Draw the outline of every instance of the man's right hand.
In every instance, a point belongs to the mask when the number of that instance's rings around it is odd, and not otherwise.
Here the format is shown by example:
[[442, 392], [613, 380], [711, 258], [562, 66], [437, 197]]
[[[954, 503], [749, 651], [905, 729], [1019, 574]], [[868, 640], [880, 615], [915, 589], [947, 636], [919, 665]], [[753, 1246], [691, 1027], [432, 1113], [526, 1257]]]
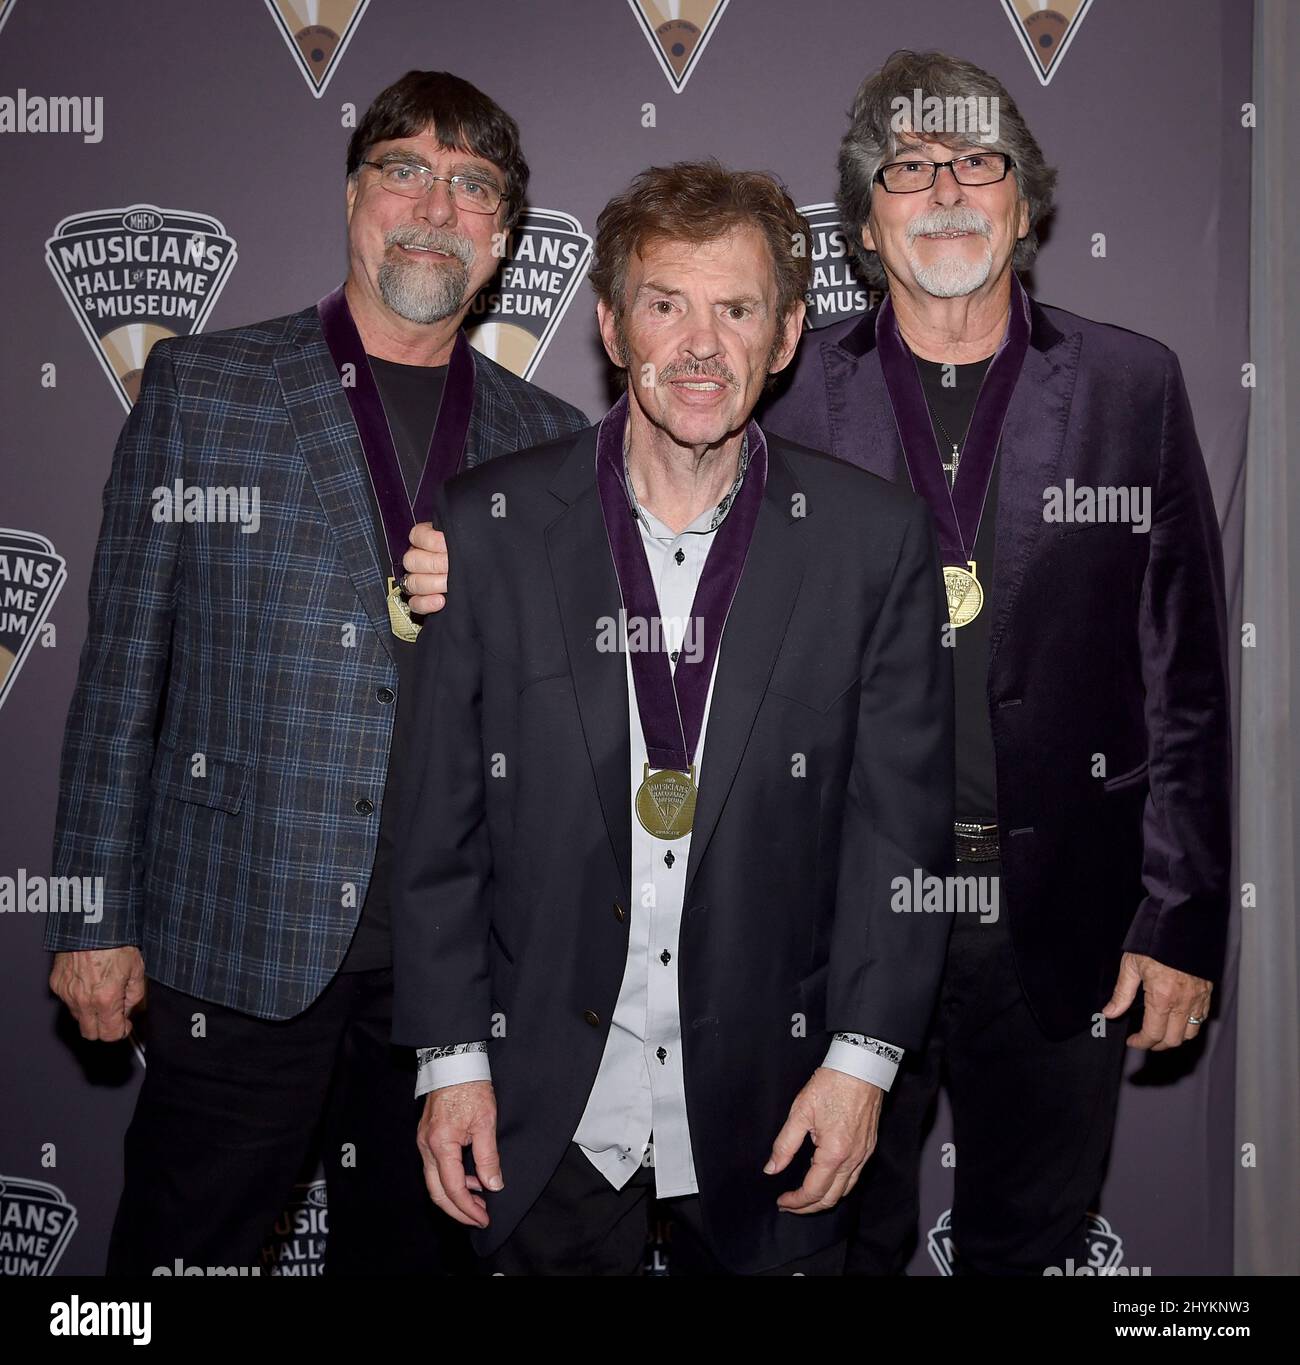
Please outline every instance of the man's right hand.
[[89, 1040], [118, 1041], [132, 1032], [131, 1012], [144, 1001], [146, 990], [144, 963], [139, 949], [133, 945], [113, 948], [58, 952], [55, 956], [49, 983], [51, 989], [65, 1004], [77, 1022], [82, 1036]]
[[418, 523], [412, 528], [409, 538], [410, 545], [403, 557], [402, 566], [405, 571], [403, 580], [411, 610], [418, 615], [429, 615], [441, 610], [445, 605], [448, 588], [449, 562], [444, 533], [434, 528], [430, 522]]
[[[496, 1138], [496, 1108], [494, 1090], [490, 1081], [469, 1081], [429, 1092], [416, 1139], [423, 1161], [426, 1185], [435, 1204], [459, 1223], [484, 1228], [489, 1222], [484, 1199], [474, 1191], [486, 1189], [497, 1191], [503, 1188]], [[465, 1175], [463, 1148], [472, 1146], [477, 1175]]]

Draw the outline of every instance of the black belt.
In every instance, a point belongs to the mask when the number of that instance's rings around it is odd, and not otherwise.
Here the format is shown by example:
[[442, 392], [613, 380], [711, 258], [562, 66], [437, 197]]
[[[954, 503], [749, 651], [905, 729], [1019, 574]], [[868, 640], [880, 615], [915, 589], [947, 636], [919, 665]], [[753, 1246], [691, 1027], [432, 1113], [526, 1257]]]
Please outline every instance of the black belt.
[[997, 824], [957, 821], [954, 826], [956, 858], [960, 862], [985, 862], [998, 860], [1000, 854]]

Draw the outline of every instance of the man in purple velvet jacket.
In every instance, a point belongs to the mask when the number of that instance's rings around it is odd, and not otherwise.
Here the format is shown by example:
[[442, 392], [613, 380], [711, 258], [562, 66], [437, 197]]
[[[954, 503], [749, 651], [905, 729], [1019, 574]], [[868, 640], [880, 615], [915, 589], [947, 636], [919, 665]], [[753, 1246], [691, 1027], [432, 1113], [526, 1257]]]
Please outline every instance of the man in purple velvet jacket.
[[[1037, 1274], [1085, 1261], [1083, 1232], [1111, 1139], [1130, 1006], [1144, 994], [1128, 1046], [1159, 1051], [1196, 1039], [1210, 1011], [1211, 986], [1222, 970], [1228, 910], [1230, 765], [1223, 572], [1218, 524], [1177, 358], [1160, 342], [1032, 301], [1014, 274], [1031, 263], [1056, 178], [1003, 86], [976, 66], [939, 54], [897, 53], [860, 88], [839, 158], [842, 225], [869, 279], [887, 291], [878, 311], [808, 334], [786, 386], [759, 416], [765, 429], [911, 486], [928, 499], [944, 556], [956, 687], [958, 880], [942, 908], [980, 907], [982, 914], [955, 913], [943, 988], [926, 1051], [909, 1053], [882, 1117], [879, 1146], [862, 1179], [863, 1203], [849, 1273], [898, 1273], [907, 1262], [917, 1221], [919, 1156], [926, 1114], [945, 1076], [960, 1152], [951, 1225], [958, 1274]], [[993, 99], [998, 135], [912, 120], [923, 96]], [[895, 910], [920, 909], [921, 885], [899, 888]]]

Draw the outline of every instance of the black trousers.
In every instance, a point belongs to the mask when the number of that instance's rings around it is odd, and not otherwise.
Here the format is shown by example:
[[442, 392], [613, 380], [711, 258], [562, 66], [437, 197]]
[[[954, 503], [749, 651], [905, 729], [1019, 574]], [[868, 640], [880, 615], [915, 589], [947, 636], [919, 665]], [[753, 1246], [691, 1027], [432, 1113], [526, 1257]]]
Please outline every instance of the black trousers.
[[[1064, 1041], [1050, 1041], [1041, 1033], [1021, 990], [1003, 904], [996, 922], [985, 923], [969, 912], [956, 915], [939, 1001], [926, 1050], [907, 1054], [883, 1108], [878, 1145], [861, 1178], [861, 1214], [847, 1254], [847, 1275], [902, 1275], [916, 1245], [921, 1151], [942, 1081], [947, 1087], [952, 1113], [956, 1154], [952, 1225], [955, 1275], [1041, 1275], [1046, 1267], [1086, 1264], [1086, 1216], [1099, 1190], [1112, 1135], [1125, 1053], [1126, 1020], [1107, 1021], [1104, 1038], [1087, 1029]], [[960, 875], [999, 875], [999, 863], [959, 864]]]
[[[555, 1173], [531, 1208], [498, 1250], [481, 1261], [486, 1274], [622, 1276], [639, 1274], [644, 1260], [655, 1202], [653, 1169], [642, 1165], [623, 1188], [616, 1190], [591, 1163], [577, 1144], [570, 1142]], [[667, 1260], [669, 1276], [733, 1275], [713, 1255], [703, 1226], [698, 1195], [659, 1200], [658, 1210], [672, 1220]], [[760, 1273], [764, 1275], [841, 1275], [846, 1247], [842, 1242], [827, 1250]]]
[[265, 1021], [183, 994], [155, 981], [148, 982], [146, 1075], [125, 1141], [125, 1184], [110, 1240], [108, 1274], [150, 1274], [158, 1266], [261, 1267], [260, 1247], [320, 1143], [327, 1183], [326, 1274], [473, 1273], [474, 1263], [465, 1231], [435, 1208], [426, 1192], [415, 1138], [421, 1102], [414, 1097], [415, 1054], [390, 1046], [392, 975], [388, 968], [338, 975], [308, 1010], [288, 1021]]

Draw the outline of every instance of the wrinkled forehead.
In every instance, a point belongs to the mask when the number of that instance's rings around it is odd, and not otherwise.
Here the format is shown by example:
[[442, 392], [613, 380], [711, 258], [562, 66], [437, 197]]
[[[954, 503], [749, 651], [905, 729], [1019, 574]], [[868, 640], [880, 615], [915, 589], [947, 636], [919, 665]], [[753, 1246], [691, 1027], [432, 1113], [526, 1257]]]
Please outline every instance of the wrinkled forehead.
[[774, 265], [766, 239], [758, 227], [748, 223], [734, 223], [716, 234], [700, 240], [660, 232], [643, 238], [629, 256], [629, 280], [633, 282], [651, 277], [658, 279], [671, 277], [722, 281], [728, 279], [747, 280], [751, 285], [764, 288], [775, 283]]

